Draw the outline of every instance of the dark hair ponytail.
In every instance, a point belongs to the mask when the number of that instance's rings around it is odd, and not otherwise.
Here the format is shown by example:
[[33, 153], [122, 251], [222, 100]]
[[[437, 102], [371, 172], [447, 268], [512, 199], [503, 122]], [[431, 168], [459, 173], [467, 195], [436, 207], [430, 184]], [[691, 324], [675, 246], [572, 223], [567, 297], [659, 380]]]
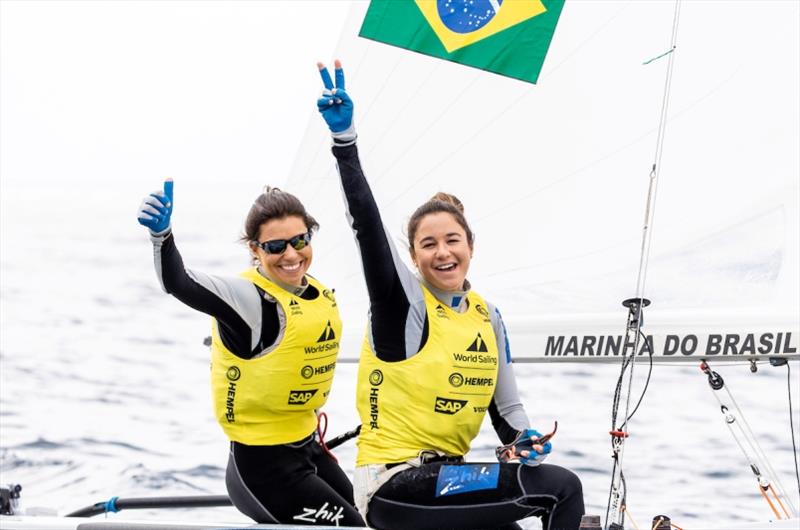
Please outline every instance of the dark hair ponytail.
[[407, 230], [409, 246], [413, 253], [414, 245], [414, 240], [419, 224], [424, 217], [430, 214], [442, 212], [450, 213], [464, 230], [466, 234], [468, 245], [472, 248], [474, 240], [474, 235], [464, 215], [464, 207], [462, 202], [454, 195], [443, 192], [438, 192], [431, 198], [416, 209], [409, 220]]
[[306, 210], [303, 204], [296, 196], [273, 187], [265, 186], [263, 193], [257, 197], [248, 214], [245, 222], [244, 231], [241, 240], [247, 243], [258, 240], [261, 225], [274, 219], [280, 219], [292, 216], [297, 216], [302, 218], [309, 233], [316, 231], [319, 227], [317, 222]]

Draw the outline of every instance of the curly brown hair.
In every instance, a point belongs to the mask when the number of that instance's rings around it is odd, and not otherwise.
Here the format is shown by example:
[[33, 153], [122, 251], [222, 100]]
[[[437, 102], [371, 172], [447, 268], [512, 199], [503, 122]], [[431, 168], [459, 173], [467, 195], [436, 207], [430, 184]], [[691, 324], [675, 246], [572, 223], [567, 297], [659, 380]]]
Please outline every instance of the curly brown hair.
[[409, 245], [409, 249], [413, 252], [414, 246], [414, 240], [420, 221], [426, 216], [435, 213], [443, 212], [450, 213], [458, 223], [465, 231], [468, 243], [471, 249], [474, 242], [474, 235], [464, 215], [464, 207], [462, 202], [455, 196], [451, 194], [443, 192], [438, 192], [415, 210], [408, 222], [407, 231]]
[[246, 218], [243, 233], [240, 240], [248, 244], [258, 241], [261, 225], [274, 219], [280, 219], [292, 216], [297, 216], [302, 218], [309, 234], [319, 229], [319, 224], [306, 210], [301, 201], [295, 196], [276, 187], [265, 186], [263, 193], [256, 198]]

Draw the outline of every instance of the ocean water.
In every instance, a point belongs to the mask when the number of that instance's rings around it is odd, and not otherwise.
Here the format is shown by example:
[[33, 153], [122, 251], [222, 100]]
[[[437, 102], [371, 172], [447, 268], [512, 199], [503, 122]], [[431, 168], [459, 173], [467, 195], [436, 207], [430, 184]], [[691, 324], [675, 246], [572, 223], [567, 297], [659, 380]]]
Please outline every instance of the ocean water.
[[[135, 223], [135, 210], [143, 191], [138, 183], [121, 182], [89, 198], [84, 191], [97, 183], [50, 182], [46, 187], [8, 179], [3, 183], [0, 315], [0, 483], [21, 483], [23, 508], [46, 507], [62, 514], [110, 497], [223, 494], [228, 443], [211, 415], [208, 384], [209, 352], [202, 343], [209, 331], [209, 320], [161, 292], [152, 268], [151, 246], [144, 230]], [[656, 366], [642, 404], [632, 421], [624, 461], [630, 516], [641, 526], [657, 514], [667, 514], [681, 527], [694, 528], [768, 519], [771, 514], [740, 451], [727, 428], [704, 377], [695, 366]], [[573, 469], [583, 480], [588, 513], [604, 514], [611, 470], [609, 431], [612, 394], [619, 368], [615, 365], [515, 365], [520, 392], [534, 425], [547, 431], [557, 419], [559, 425], [549, 462]], [[235, 182], [206, 202], [199, 200], [211, 191], [209, 183], [184, 184], [182, 199], [176, 199], [175, 231], [187, 265], [196, 269], [225, 275], [247, 266], [247, 254], [235, 241], [241, 217], [230, 212], [244, 212], [254, 185]], [[762, 365], [754, 375], [746, 364], [715, 366], [723, 376], [796, 505], [797, 499], [787, 398], [787, 368]], [[328, 406], [331, 436], [351, 429], [358, 423], [353, 404], [356, 364], [340, 364]], [[169, 518], [247, 521], [231, 507], [208, 510], [182, 510]], [[487, 420], [468, 459], [492, 461], [497, 440]], [[351, 442], [335, 450], [345, 471], [352, 473], [356, 446]], [[634, 394], [638, 396], [646, 374], [646, 364], [636, 364]], [[794, 422], [798, 428], [798, 370], [793, 375]], [[122, 512], [113, 518], [154, 517], [152, 512]], [[345, 330], [359, 330], [364, 322], [348, 322]], [[524, 524], [535, 529], [539, 523], [532, 519]], [[92, 222], [86, 223], [89, 202]]]

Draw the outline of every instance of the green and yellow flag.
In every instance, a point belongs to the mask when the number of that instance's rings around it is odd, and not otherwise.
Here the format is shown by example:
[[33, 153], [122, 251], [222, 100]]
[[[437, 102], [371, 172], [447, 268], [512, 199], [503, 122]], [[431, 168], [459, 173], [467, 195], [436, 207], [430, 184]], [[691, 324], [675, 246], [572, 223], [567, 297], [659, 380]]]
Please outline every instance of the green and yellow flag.
[[565, 0], [372, 0], [360, 31], [360, 36], [447, 60], [533, 83], [537, 81], [541, 69]]

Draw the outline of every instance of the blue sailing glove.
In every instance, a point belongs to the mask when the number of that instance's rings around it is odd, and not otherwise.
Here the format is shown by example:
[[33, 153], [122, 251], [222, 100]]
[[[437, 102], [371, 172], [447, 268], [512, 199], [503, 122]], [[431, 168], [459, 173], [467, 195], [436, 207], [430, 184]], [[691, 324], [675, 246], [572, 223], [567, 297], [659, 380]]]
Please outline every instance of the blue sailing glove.
[[145, 197], [140, 205], [138, 212], [137, 221], [142, 225], [148, 228], [153, 235], [160, 235], [170, 228], [170, 219], [173, 207], [173, 183], [172, 179], [166, 179], [164, 183], [163, 190], [157, 190]]
[[347, 135], [347, 139], [356, 137], [353, 125], [353, 113], [354, 107], [353, 102], [345, 90], [345, 82], [343, 70], [340, 61], [335, 60], [335, 83], [331, 78], [327, 68], [322, 63], [318, 63], [319, 71], [323, 82], [324, 88], [322, 95], [317, 101], [318, 109], [336, 139]]
[[496, 455], [499, 462], [504, 463], [516, 461], [529, 466], [535, 467], [543, 462], [552, 450], [552, 444], [549, 440], [554, 435], [557, 428], [557, 422], [556, 427], [550, 434], [543, 435], [534, 429], [528, 429], [519, 433], [515, 440], [509, 444], [496, 448]]

